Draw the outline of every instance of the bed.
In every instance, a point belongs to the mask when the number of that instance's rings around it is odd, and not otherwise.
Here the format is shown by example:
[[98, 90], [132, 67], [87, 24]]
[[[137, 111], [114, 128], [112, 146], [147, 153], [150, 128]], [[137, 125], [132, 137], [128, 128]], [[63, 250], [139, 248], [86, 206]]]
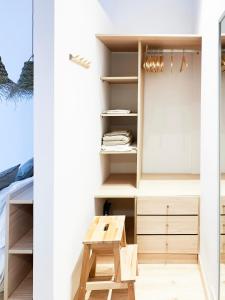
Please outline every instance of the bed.
[[16, 181], [6, 188], [1, 190], [0, 193], [0, 293], [3, 291], [4, 287], [4, 279], [5, 259], [5, 245], [6, 225], [6, 205], [7, 201], [12, 193], [23, 187], [24, 187], [32, 182], [33, 182], [33, 177], [31, 177], [20, 181]]

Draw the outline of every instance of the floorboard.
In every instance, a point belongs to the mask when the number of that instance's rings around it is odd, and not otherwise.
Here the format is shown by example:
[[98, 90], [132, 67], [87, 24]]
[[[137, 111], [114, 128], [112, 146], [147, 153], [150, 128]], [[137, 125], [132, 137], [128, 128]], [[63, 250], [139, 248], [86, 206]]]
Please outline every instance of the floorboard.
[[[206, 300], [200, 274], [198, 264], [139, 264], [139, 276], [137, 277], [135, 289], [136, 291], [136, 300], [191, 300]], [[107, 300], [108, 291], [93, 291], [88, 300]], [[128, 300], [126, 290], [121, 291], [117, 290], [118, 291], [113, 291], [112, 298], [114, 300]], [[106, 274], [105, 272], [110, 270], [110, 266], [105, 264], [101, 266], [98, 270], [99, 275]]]

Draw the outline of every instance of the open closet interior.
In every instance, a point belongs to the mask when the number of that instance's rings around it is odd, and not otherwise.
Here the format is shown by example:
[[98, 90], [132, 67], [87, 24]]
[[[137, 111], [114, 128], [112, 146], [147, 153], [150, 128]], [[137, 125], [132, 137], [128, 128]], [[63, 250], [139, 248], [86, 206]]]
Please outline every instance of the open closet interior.
[[[101, 115], [102, 137], [100, 153], [101, 166], [104, 174], [102, 184], [96, 192], [95, 197], [96, 215], [107, 214], [124, 214], [128, 216], [127, 226], [133, 226], [129, 232], [134, 236], [131, 240], [138, 243], [139, 259], [147, 262], [154, 261], [197, 262], [199, 249], [200, 157], [200, 116], [201, 56], [201, 37], [188, 35], [184, 36], [139, 36], [97, 35], [98, 39], [105, 45], [107, 53], [105, 62], [106, 72], [100, 77], [105, 93], [105, 101]], [[104, 212], [104, 206], [109, 207], [108, 211]]]

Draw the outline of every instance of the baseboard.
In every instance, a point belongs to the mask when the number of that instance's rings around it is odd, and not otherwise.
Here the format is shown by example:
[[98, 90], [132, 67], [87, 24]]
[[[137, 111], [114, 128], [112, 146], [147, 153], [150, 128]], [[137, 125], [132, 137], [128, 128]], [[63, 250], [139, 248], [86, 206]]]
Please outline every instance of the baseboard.
[[209, 289], [208, 286], [205, 273], [204, 270], [204, 268], [201, 260], [201, 256], [199, 255], [198, 259], [198, 263], [201, 277], [202, 282], [205, 294], [207, 300], [216, 300], [216, 298], [211, 294]]
[[81, 252], [78, 259], [72, 274], [71, 281], [71, 300], [76, 300], [77, 298], [77, 293], [79, 285], [80, 279], [81, 269], [82, 265], [82, 261], [83, 251], [81, 251]]
[[197, 264], [198, 262], [198, 255], [186, 254], [155, 254], [139, 253], [138, 256], [138, 263], [145, 264], [159, 264], [163, 263], [178, 264]]

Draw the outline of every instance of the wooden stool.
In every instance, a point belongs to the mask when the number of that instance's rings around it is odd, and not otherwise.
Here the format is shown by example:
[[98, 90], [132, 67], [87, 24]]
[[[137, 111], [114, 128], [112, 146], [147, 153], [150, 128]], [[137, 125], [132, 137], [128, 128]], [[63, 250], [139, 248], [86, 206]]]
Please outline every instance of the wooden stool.
[[[136, 279], [137, 271], [137, 245], [126, 245], [125, 220], [125, 216], [98, 216], [93, 219], [83, 242], [83, 256], [79, 290], [78, 291], [78, 300], [84, 300], [87, 291], [98, 290], [128, 289], [128, 300], [135, 300], [135, 296], [134, 283]], [[111, 280], [101, 281], [94, 280], [96, 267], [96, 257], [99, 255], [103, 255], [107, 253], [113, 255], [114, 259], [114, 274]], [[92, 281], [88, 281], [89, 277], [92, 277]]]

